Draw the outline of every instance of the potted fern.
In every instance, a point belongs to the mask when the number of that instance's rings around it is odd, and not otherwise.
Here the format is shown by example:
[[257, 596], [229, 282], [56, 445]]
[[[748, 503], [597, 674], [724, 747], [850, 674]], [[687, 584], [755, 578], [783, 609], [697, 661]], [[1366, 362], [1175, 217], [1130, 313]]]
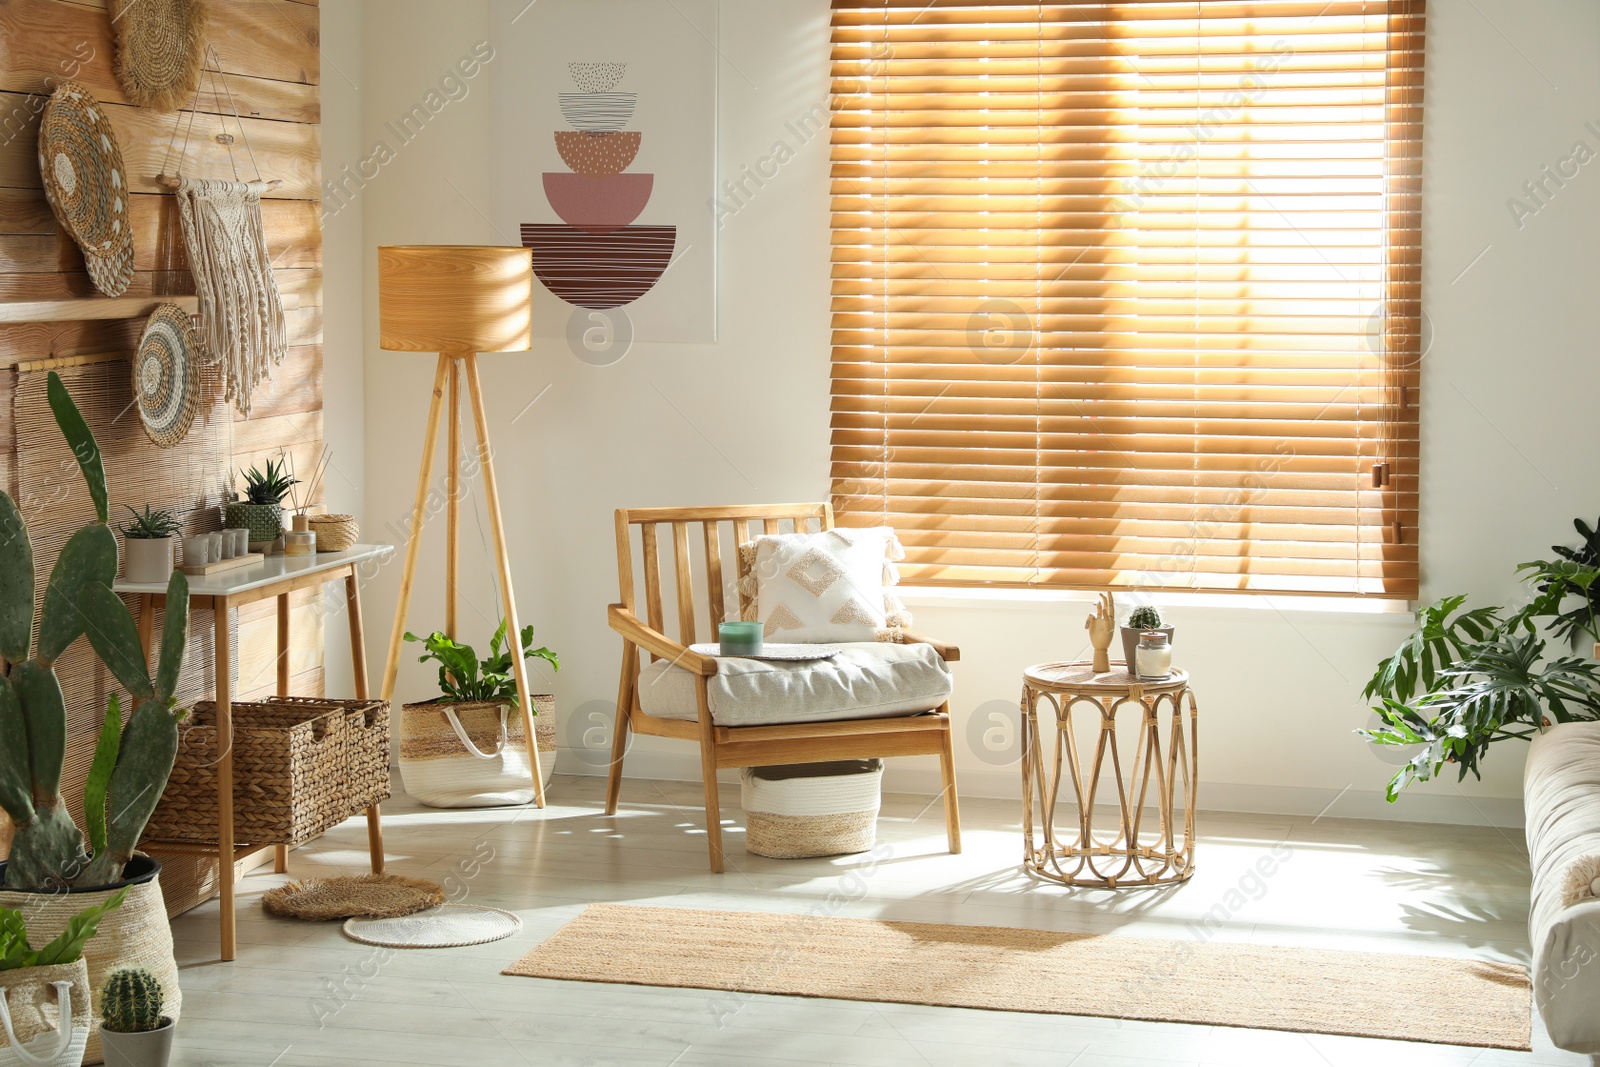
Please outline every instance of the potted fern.
[[[96, 518], [65, 543], [49, 576], [35, 628], [36, 577], [28, 529], [12, 497], [0, 491], [0, 783], [0, 804], [14, 827], [9, 856], [0, 866], [0, 906], [25, 912], [37, 934], [52, 938], [71, 928], [78, 912], [116, 897], [127, 902], [107, 918], [85, 956], [91, 989], [111, 970], [136, 958], [159, 972], [176, 1015], [180, 995], [156, 861], [134, 850], [170, 775], [179, 742], [174, 697], [188, 638], [188, 584], [182, 571], [171, 571], [166, 587], [166, 612], [156, 674], [152, 680], [133, 616], [112, 589], [118, 568], [118, 544], [109, 524], [106, 477], [98, 445], [59, 377], [52, 371], [46, 388], [50, 406], [87, 484]], [[132, 710], [124, 724], [119, 694], [111, 693], [84, 789], [81, 831], [60, 791], [68, 737], [66, 702], [54, 667], [81, 636], [131, 699]], [[87, 1062], [98, 1062], [99, 1040], [92, 1019]]]
[[124, 539], [124, 555], [123, 578], [130, 583], [147, 584], [165, 584], [173, 569], [174, 552], [173, 541], [180, 526], [170, 513], [164, 510], [154, 510], [147, 504], [142, 513], [125, 505], [133, 518], [132, 522], [120, 528]]
[[282, 534], [282, 502], [298, 480], [287, 474], [287, 463], [268, 460], [265, 471], [253, 466], [239, 475], [245, 480], [240, 500], [227, 503], [224, 510], [224, 526], [230, 529], [248, 528], [252, 550], [259, 550], [259, 545], [276, 541]]
[[[437, 663], [440, 695], [426, 701], [405, 704], [402, 708], [400, 766], [406, 791], [426, 805], [449, 808], [518, 805], [533, 802], [535, 795], [507, 637], [507, 623], [502, 619], [490, 642], [488, 656], [480, 659], [473, 647], [456, 641], [439, 631], [423, 639], [407, 631], [405, 641], [422, 643], [425, 651], [418, 661]], [[553, 695], [531, 695], [543, 784], [547, 785], [553, 772], [556, 750]], [[521, 630], [524, 659], [541, 659], [559, 671], [559, 658], [546, 647], [532, 648], [534, 628], [530, 624]]]
[[60, 933], [41, 949], [31, 948], [23, 912], [0, 907], [0, 1023], [7, 1042], [0, 1050], [0, 1067], [76, 1067], [83, 1062], [92, 1030], [91, 997], [87, 965], [83, 957], [86, 944], [94, 937], [102, 920], [124, 903], [126, 888], [75, 914]]
[[153, 974], [142, 968], [128, 968], [114, 971], [106, 980], [101, 997], [101, 1034], [107, 1067], [165, 1067], [170, 1059], [175, 1027], [175, 1021], [163, 1013], [164, 997], [160, 984]]
[[1137, 606], [1131, 611], [1126, 621], [1120, 628], [1120, 635], [1125, 655], [1124, 662], [1129, 673], [1133, 674], [1136, 661], [1136, 652], [1140, 633], [1148, 631], [1159, 631], [1166, 635], [1170, 643], [1174, 638], [1175, 628], [1167, 624], [1160, 608], [1153, 604]]

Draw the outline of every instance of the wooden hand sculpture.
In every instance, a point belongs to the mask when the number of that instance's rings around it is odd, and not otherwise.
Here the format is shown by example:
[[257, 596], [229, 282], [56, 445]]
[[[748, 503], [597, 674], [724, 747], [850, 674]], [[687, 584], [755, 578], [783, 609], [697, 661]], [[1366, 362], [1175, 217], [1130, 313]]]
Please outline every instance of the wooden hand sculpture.
[[1116, 627], [1114, 597], [1109, 593], [1103, 593], [1096, 605], [1095, 612], [1086, 618], [1085, 628], [1089, 631], [1091, 644], [1094, 650], [1092, 668], [1095, 673], [1104, 673], [1110, 671], [1110, 664], [1108, 652]]

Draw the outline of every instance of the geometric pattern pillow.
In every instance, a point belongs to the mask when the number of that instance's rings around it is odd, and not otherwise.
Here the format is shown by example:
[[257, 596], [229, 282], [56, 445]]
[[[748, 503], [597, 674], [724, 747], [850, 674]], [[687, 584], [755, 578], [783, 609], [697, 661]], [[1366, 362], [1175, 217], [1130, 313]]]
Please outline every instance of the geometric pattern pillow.
[[843, 528], [816, 533], [764, 535], [740, 545], [742, 570], [741, 591], [752, 604], [746, 611], [747, 621], [762, 621], [765, 640], [779, 643], [900, 641], [903, 629], [911, 624], [910, 616], [890, 590], [899, 581], [895, 562], [905, 556], [892, 528]]

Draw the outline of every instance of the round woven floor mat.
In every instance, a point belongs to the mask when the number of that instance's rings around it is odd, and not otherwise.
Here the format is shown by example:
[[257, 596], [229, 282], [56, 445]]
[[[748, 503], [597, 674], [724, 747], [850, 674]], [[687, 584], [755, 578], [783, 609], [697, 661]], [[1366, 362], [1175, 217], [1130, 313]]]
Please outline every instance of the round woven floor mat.
[[448, 904], [401, 917], [373, 919], [353, 918], [345, 923], [343, 929], [346, 936], [361, 943], [398, 948], [441, 948], [469, 946], [505, 939], [520, 930], [522, 923], [516, 915], [499, 909], [473, 905]]
[[290, 883], [262, 894], [262, 906], [268, 913], [284, 917], [306, 920], [331, 920], [357, 917], [387, 919], [408, 915], [442, 904], [445, 898], [442, 888], [435, 882], [392, 875], [365, 875], [367, 876], [314, 879]]

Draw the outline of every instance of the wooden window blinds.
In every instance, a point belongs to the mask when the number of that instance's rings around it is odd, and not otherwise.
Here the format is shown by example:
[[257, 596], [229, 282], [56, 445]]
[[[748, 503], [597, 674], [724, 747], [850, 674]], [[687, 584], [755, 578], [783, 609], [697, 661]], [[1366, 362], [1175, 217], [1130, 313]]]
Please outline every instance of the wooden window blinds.
[[893, 524], [907, 549], [904, 577], [914, 583], [1160, 588], [1417, 596], [1418, 379], [1424, 347], [1420, 301], [1420, 204], [1424, 4], [1422, 0], [1074, 3], [834, 0], [832, 15], [832, 493], [842, 525]]

